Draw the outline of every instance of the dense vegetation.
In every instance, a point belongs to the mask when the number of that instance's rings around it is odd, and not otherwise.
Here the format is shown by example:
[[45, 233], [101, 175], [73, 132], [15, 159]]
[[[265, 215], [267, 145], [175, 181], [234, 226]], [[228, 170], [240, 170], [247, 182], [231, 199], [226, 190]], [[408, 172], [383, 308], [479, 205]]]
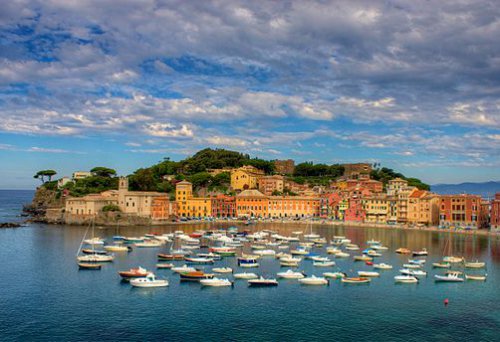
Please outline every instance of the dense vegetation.
[[378, 180], [383, 182], [384, 186], [386, 185], [388, 181], [397, 178], [401, 178], [407, 180], [409, 186], [414, 186], [421, 190], [430, 190], [430, 185], [423, 183], [420, 179], [414, 178], [407, 178], [402, 174], [395, 171], [389, 168], [384, 167], [373, 169], [370, 175], [372, 179]]

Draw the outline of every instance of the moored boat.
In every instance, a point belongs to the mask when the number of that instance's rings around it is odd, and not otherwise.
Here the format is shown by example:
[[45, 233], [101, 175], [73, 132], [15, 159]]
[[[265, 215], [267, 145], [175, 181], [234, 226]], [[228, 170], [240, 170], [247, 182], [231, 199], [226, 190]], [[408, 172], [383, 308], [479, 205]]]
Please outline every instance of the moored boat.
[[192, 264], [212, 264], [214, 263], [214, 259], [210, 258], [200, 257], [185, 257], [184, 259], [187, 263]]
[[391, 265], [383, 263], [379, 263], [381, 264], [374, 264], [373, 267], [377, 269], [386, 270], [392, 269], [394, 267]]
[[354, 261], [371, 261], [374, 259], [371, 257], [366, 255], [362, 255], [360, 256], [354, 256]]
[[419, 279], [414, 276], [410, 275], [397, 275], [399, 276], [395, 276], [394, 279], [396, 283], [418, 283]]
[[410, 269], [402, 269], [401, 268], [400, 273], [404, 275], [419, 276], [427, 276], [427, 272], [423, 271], [424, 270]]
[[307, 277], [299, 279], [298, 280], [299, 283], [303, 285], [328, 285], [329, 283], [327, 279], [323, 277], [317, 277], [314, 275], [310, 276], [312, 277]]
[[140, 267], [132, 268], [127, 271], [120, 271], [118, 272], [121, 277], [125, 279], [136, 278], [142, 277], [146, 277], [150, 272], [147, 270], [139, 266]]
[[79, 262], [111, 262], [114, 260], [114, 256], [112, 255], [88, 254], [90, 255], [88, 255], [78, 256], [77, 259]]
[[184, 260], [184, 257], [186, 257], [182, 254], [163, 254], [161, 253], [157, 255], [158, 260], [175, 260], [179, 261]]
[[210, 279], [214, 277], [214, 274], [208, 274], [202, 271], [188, 271], [190, 272], [185, 272], [179, 273], [181, 282], [182, 281], [199, 281], [203, 279]]
[[451, 264], [449, 263], [444, 263], [436, 262], [438, 263], [434, 263], [431, 265], [435, 268], [451, 268]]
[[326, 272], [322, 275], [326, 278], [331, 278], [338, 279], [345, 278], [347, 275], [345, 273], [341, 272]]
[[265, 278], [261, 276], [257, 279], [252, 279], [248, 280], [248, 285], [251, 287], [267, 287], [278, 286], [278, 281], [275, 279]]
[[345, 277], [341, 279], [342, 283], [351, 284], [363, 284], [368, 283], [372, 280], [370, 278], [364, 277]]
[[104, 248], [104, 250], [111, 252], [128, 252], [132, 251], [132, 247], [124, 245], [106, 245], [102, 248]]
[[465, 262], [464, 264], [465, 268], [471, 268], [478, 269], [483, 268], [487, 265], [486, 264], [485, 262], [474, 261], [476, 262]]
[[468, 280], [485, 281], [487, 277], [487, 274], [483, 275], [471, 275], [465, 274], [465, 279]]
[[156, 279], [155, 275], [152, 273], [148, 273], [146, 277], [139, 278], [135, 278], [130, 280], [130, 284], [135, 287], [147, 288], [156, 287], [165, 287], [169, 285], [168, 281], [166, 280], [160, 279]]
[[251, 273], [244, 272], [240, 273], [237, 273], [233, 274], [233, 277], [236, 279], [257, 279], [258, 277], [258, 275], [254, 273]]
[[213, 268], [212, 271], [216, 273], [233, 273], [233, 272], [232, 268], [228, 267], [220, 267], [216, 268]]
[[335, 262], [333, 261], [319, 261], [317, 262], [313, 262], [313, 266], [318, 267], [331, 267], [335, 266]]
[[414, 256], [427, 256], [428, 254], [428, 250], [427, 252], [426, 248], [424, 248], [418, 251], [413, 251], [412, 254]]
[[378, 277], [381, 275], [377, 272], [371, 271], [358, 271], [357, 273], [359, 277]]
[[83, 249], [80, 251], [84, 254], [88, 254], [86, 255], [92, 254], [107, 255], [107, 251], [105, 250], [86, 249]]
[[305, 277], [304, 273], [300, 272], [296, 272], [290, 269], [288, 271], [276, 273], [279, 278], [290, 279], [301, 279]]
[[223, 279], [215, 277], [214, 278], [202, 279], [199, 281], [202, 286], [220, 287], [231, 286], [234, 284], [228, 279]]
[[156, 266], [158, 269], [170, 269], [175, 266], [171, 263], [157, 263]]
[[193, 272], [197, 271], [196, 268], [186, 265], [182, 265], [184, 266], [176, 267], [172, 267], [171, 270], [176, 273], [180, 273]]
[[461, 278], [459, 272], [450, 272], [445, 275], [435, 275], [434, 277], [436, 282], [463, 282], [465, 278]]
[[402, 248], [398, 248], [395, 252], [399, 254], [411, 254], [411, 250], [407, 249], [409, 248], [404, 248], [400, 247]]
[[102, 267], [102, 265], [98, 263], [88, 263], [80, 262], [78, 263], [79, 269], [88, 270], [100, 270]]

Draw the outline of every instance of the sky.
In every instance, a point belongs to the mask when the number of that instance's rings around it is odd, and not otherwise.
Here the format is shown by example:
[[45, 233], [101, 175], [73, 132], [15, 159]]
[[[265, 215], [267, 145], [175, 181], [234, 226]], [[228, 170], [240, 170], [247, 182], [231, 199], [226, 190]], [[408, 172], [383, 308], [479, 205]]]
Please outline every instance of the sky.
[[123, 176], [167, 158], [179, 160], [207, 147], [232, 149], [265, 159], [289, 159], [327, 163], [376, 162], [431, 184], [500, 180], [500, 7], [496, 1], [441, 0], [437, 1], [201, 1], [106, 0], [12, 0], [3, 2], [0, 20], [0, 189], [29, 189], [38, 185], [33, 176], [40, 169], [55, 169], [60, 177], [96, 166], [113, 167]]

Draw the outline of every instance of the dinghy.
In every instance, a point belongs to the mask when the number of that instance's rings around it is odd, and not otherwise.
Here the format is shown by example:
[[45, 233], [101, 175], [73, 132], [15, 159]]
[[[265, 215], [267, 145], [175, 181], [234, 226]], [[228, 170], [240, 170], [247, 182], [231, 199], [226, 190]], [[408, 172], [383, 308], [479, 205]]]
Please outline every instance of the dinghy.
[[314, 275], [310, 276], [312, 277], [301, 278], [303, 279], [298, 279], [298, 282], [303, 285], [328, 285], [329, 283], [327, 279], [323, 277], [317, 277]]

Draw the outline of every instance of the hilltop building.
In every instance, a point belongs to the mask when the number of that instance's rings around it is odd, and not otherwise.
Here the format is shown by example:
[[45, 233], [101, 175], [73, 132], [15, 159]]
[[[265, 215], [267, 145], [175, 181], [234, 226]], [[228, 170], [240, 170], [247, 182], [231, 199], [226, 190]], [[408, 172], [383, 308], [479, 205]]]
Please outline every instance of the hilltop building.
[[236, 169], [231, 170], [231, 187], [233, 190], [240, 191], [250, 189], [258, 189], [258, 180], [265, 175], [264, 171], [250, 165], [246, 165]]
[[91, 172], [87, 171], [75, 171], [72, 175], [72, 180], [77, 180], [86, 178], [91, 176], [92, 174]]
[[295, 168], [295, 164], [294, 160], [290, 159], [286, 160], [275, 160], [274, 163], [275, 172], [278, 174], [285, 175], [292, 175], [294, 172]]
[[279, 175], [273, 175], [271, 176], [266, 176], [260, 177], [258, 181], [258, 185], [259, 191], [268, 196], [272, 195], [275, 191], [282, 193], [284, 189], [284, 185], [285, 181], [283, 176]]
[[353, 163], [349, 164], [343, 164], [344, 170], [344, 174], [343, 176], [348, 179], [368, 179], [370, 178], [370, 174], [372, 170], [372, 165], [369, 163]]

